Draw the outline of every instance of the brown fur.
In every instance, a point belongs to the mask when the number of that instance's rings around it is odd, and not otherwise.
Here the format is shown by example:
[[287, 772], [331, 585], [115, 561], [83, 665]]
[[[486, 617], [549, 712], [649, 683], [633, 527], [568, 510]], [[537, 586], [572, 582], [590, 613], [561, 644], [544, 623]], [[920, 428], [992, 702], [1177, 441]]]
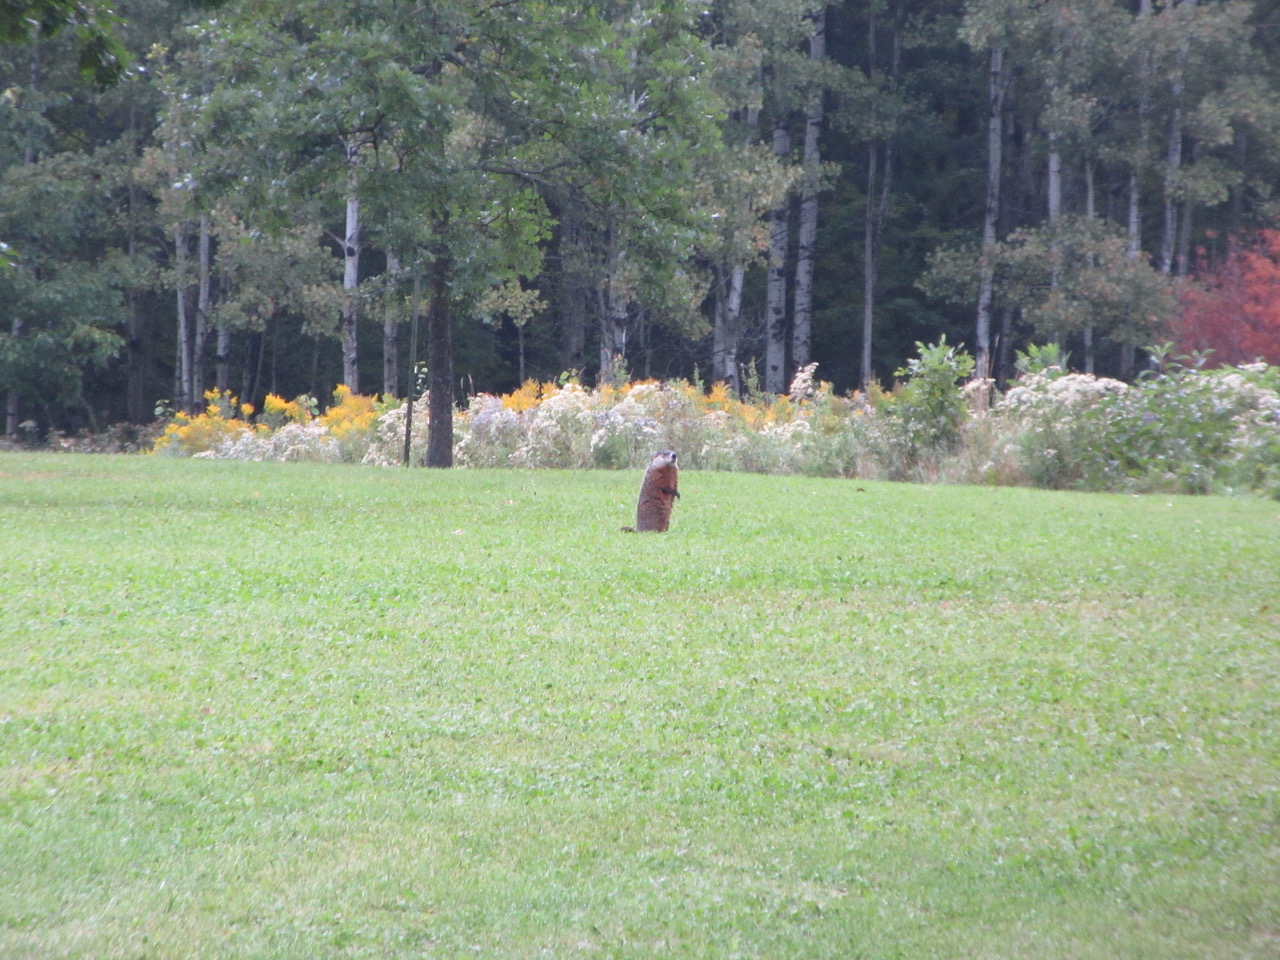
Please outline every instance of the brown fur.
[[677, 455], [674, 451], [666, 450], [655, 455], [648, 466], [643, 479], [637, 504], [636, 524], [634, 528], [623, 528], [637, 532], [662, 532], [668, 529], [674, 500], [679, 497]]

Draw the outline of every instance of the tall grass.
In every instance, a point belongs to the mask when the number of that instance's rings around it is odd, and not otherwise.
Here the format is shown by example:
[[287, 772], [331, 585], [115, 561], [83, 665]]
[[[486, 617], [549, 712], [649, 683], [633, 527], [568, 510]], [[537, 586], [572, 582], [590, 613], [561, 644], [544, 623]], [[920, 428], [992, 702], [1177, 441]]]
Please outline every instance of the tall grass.
[[1274, 955], [1280, 923], [1280, 630], [1276, 505], [1255, 499], [1137, 497], [855, 482], [686, 470], [670, 534], [625, 535], [639, 475], [614, 471], [377, 471], [338, 466], [0, 454], [0, 864], [0, 955], [6, 958], [643, 957], [1238, 957]]

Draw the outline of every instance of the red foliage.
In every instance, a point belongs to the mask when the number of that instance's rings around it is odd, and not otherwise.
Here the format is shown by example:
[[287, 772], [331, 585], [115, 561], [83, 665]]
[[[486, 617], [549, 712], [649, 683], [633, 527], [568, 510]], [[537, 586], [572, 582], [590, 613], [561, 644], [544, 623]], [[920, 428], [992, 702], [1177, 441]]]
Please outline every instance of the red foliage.
[[1261, 359], [1280, 366], [1280, 229], [1262, 230], [1251, 247], [1234, 245], [1225, 260], [1215, 268], [1201, 273], [1199, 285], [1186, 287], [1181, 297], [1181, 311], [1171, 330], [1176, 347], [1185, 354], [1212, 349], [1211, 363], [1235, 365]]

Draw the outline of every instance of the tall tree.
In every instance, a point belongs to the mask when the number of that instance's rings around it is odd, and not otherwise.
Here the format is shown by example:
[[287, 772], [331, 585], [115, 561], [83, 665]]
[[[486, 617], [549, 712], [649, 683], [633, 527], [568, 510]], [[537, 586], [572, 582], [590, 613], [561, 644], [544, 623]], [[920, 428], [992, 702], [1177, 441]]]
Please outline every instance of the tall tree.
[[[773, 208], [770, 217], [765, 325], [765, 365], [764, 388], [768, 393], [782, 393], [785, 389], [787, 334], [787, 276], [790, 230], [790, 206], [787, 197], [782, 197]], [[774, 156], [780, 159], [788, 158], [791, 151], [791, 136], [786, 126], [780, 124], [773, 127], [772, 140]]]
[[341, 245], [343, 256], [343, 287], [345, 294], [340, 325], [340, 335], [343, 357], [343, 382], [354, 392], [359, 392], [359, 344], [358, 327], [360, 308], [357, 289], [360, 282], [359, 266], [362, 243], [360, 214], [361, 202], [357, 188], [358, 176], [356, 168], [360, 162], [360, 155], [364, 140], [363, 132], [347, 132], [343, 145], [347, 162], [352, 169], [350, 174], [351, 188], [345, 199], [345, 222]]
[[1000, 214], [1004, 132], [1003, 127], [1004, 101], [1008, 81], [1004, 68], [1004, 47], [998, 44], [990, 46], [990, 62], [988, 88], [987, 176], [985, 209], [983, 218], [982, 245], [975, 337], [975, 367], [980, 377], [989, 377], [991, 372], [991, 327], [997, 232], [997, 226]]
[[[797, 369], [810, 363], [812, 331], [813, 288], [819, 208], [820, 172], [821, 157], [819, 139], [823, 119], [825, 90], [819, 69], [815, 74], [805, 113], [802, 162], [805, 175], [799, 203], [799, 219], [792, 322], [791, 357], [792, 368]], [[812, 14], [813, 27], [808, 42], [808, 57], [815, 65], [822, 66], [826, 56], [826, 7]]]
[[[638, 291], [657, 304], [681, 294], [696, 201], [684, 189], [698, 140], [715, 145], [714, 104], [698, 84], [693, 25], [681, 7], [636, 10], [581, 3], [545, 8], [443, 1], [419, 12], [389, 1], [341, 11], [327, 4], [277, 4], [265, 1], [242, 8], [247, 20], [211, 34], [225, 68], [206, 110], [206, 137], [255, 145], [238, 161], [249, 168], [238, 177], [268, 209], [282, 210], [326, 192], [359, 203], [360, 237], [401, 254], [409, 274], [423, 276], [427, 290], [428, 377], [432, 396], [428, 464], [446, 467], [452, 426], [451, 334], [453, 318], [489, 288], [514, 275], [537, 276], [548, 212], [542, 196], [557, 191], [600, 213], [608, 251], [601, 276], [611, 318], [619, 323]], [[358, 163], [349, 163], [347, 146], [359, 138]], [[261, 64], [287, 63], [284, 75]]]
[[[113, 184], [99, 176], [99, 161], [91, 156], [62, 153], [10, 168], [0, 179], [0, 235], [12, 237], [20, 256], [15, 266], [0, 269], [0, 299], [12, 326], [0, 333], [0, 381], [10, 398], [5, 425], [16, 431], [25, 411], [39, 411], [47, 420], [73, 408], [93, 427], [100, 422], [84, 389], [87, 376], [113, 359], [123, 343], [118, 331], [124, 317], [122, 288], [123, 260], [112, 229]], [[51, 196], [59, 197], [59, 203], [48, 203]]]

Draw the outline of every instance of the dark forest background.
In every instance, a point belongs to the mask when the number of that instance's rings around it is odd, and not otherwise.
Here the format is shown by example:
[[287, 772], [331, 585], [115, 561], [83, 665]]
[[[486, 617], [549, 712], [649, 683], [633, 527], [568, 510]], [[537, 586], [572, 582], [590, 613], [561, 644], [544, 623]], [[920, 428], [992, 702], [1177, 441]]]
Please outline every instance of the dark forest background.
[[0, 66], [0, 374], [6, 433], [89, 430], [201, 405], [205, 390], [226, 388], [260, 408], [265, 393], [326, 399], [339, 382], [365, 393], [406, 394], [412, 353], [451, 397], [512, 390], [526, 378], [685, 378], [777, 392], [808, 362], [841, 392], [892, 379], [919, 342], [962, 343], [998, 381], [1011, 375], [1015, 349], [1057, 342], [1080, 369], [1130, 378], [1177, 324], [1181, 291], [1214, 276], [1276, 223], [1280, 152], [1280, 3], [1201, 0], [802, 2], [795, 0], [579, 2], [504, 0], [338, 3], [233, 0], [215, 5], [133, 0], [113, 10], [53, 1], [6, 23]]

